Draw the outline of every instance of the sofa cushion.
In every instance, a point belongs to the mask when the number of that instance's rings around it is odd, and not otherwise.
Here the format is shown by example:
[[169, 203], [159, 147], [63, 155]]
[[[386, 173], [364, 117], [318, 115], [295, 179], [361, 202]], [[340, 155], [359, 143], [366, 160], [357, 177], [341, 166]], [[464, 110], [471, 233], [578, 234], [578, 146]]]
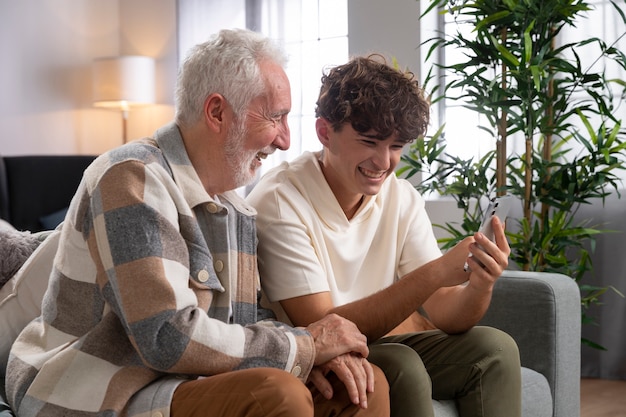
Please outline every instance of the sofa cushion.
[[5, 221], [0, 219], [0, 287], [4, 286], [5, 283], [14, 276], [41, 243], [44, 240], [37, 234], [32, 234], [29, 232], [18, 231]]
[[29, 322], [40, 314], [43, 296], [47, 288], [48, 281], [53, 265], [53, 261], [58, 245], [61, 230], [55, 230], [49, 234], [42, 244], [38, 247], [18, 271], [0, 290], [0, 335], [0, 370], [2, 377], [4, 376], [9, 353], [11, 346], [21, 331]]
[[[547, 379], [540, 373], [528, 368], [522, 368], [521, 372], [522, 386], [522, 417], [552, 417], [553, 413], [553, 404], [549, 385]], [[433, 400], [434, 413], [435, 417], [459, 417], [454, 401], [450, 400]]]
[[455, 401], [451, 400], [433, 400], [433, 404], [434, 414], [435, 417], [459, 417], [459, 415], [455, 405]]
[[545, 376], [538, 372], [528, 368], [522, 367], [522, 416], [543, 417], [553, 417], [553, 401], [549, 384]]

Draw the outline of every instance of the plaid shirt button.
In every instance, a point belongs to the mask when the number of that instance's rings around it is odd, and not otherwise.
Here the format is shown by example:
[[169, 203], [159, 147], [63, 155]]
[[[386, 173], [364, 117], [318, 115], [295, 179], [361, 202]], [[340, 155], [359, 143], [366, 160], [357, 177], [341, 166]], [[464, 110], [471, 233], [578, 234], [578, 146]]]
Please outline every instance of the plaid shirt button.
[[205, 282], [209, 279], [209, 275], [208, 271], [203, 269], [204, 270], [199, 271], [198, 275], [197, 277], [200, 282]]

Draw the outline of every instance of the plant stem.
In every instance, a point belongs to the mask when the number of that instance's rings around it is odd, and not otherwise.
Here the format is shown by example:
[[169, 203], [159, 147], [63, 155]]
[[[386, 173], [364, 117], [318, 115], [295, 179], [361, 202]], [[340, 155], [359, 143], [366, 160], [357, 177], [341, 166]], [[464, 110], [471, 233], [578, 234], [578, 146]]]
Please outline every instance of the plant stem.
[[[496, 163], [497, 167], [496, 172], [496, 185], [497, 195], [504, 195], [506, 192], [506, 173], [507, 151], [507, 110], [504, 106], [501, 108], [500, 117], [498, 123], [498, 136], [496, 139]], [[503, 92], [507, 90], [507, 65], [503, 61], [501, 66], [502, 74], [502, 79], [501, 83]], [[502, 27], [501, 32], [502, 45], [506, 44], [507, 34], [507, 29]]]
[[[532, 173], [533, 169], [532, 164], [532, 156], [533, 148], [532, 133], [529, 132], [526, 136], [525, 143], [525, 155], [524, 178], [525, 185], [523, 207], [523, 215], [527, 220], [530, 225], [531, 222], [531, 207], [532, 185]], [[531, 258], [532, 254], [530, 250], [526, 250], [526, 261], [523, 266], [523, 270], [530, 270]], [[531, 238], [530, 234], [524, 238], [529, 242]], [[528, 232], [532, 234], [532, 231]]]
[[[547, 166], [546, 171], [546, 175], [542, 180], [542, 184], [549, 183], [551, 176], [551, 169], [549, 165], [552, 160], [552, 143], [554, 124], [554, 82], [553, 71], [550, 66], [548, 66], [550, 77], [548, 84], [547, 95], [548, 104], [546, 109], [547, 129], [544, 140], [543, 147], [543, 156], [544, 162]], [[541, 203], [540, 226], [543, 234], [546, 222], [544, 221], [549, 215], [550, 206], [544, 202]], [[555, 48], [555, 44], [554, 27], [551, 27], [551, 41], [550, 45], [551, 53]], [[545, 262], [543, 251], [539, 257], [539, 262], [542, 266]], [[542, 185], [541, 194], [546, 195], [547, 191], [545, 187]]]

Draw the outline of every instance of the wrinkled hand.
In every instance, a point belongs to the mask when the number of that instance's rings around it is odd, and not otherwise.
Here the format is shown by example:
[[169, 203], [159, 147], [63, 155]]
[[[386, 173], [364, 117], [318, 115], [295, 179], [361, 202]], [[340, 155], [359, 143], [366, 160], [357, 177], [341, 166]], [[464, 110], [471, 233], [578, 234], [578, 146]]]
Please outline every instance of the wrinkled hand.
[[307, 326], [306, 330], [310, 332], [315, 342], [316, 355], [314, 364], [319, 365], [327, 363], [332, 359], [340, 355], [348, 353], [354, 353], [366, 358], [369, 353], [366, 337], [362, 334], [354, 323], [336, 314], [330, 314]]
[[353, 403], [363, 408], [367, 408], [367, 392], [374, 392], [374, 374], [372, 366], [365, 358], [355, 354], [344, 354], [334, 358], [327, 362], [319, 366], [314, 367], [309, 375], [308, 381], [312, 383], [322, 394], [325, 398], [330, 400], [334, 394], [332, 385], [326, 377], [329, 372], [333, 372], [344, 384]]
[[495, 215], [492, 219], [492, 226], [495, 238], [495, 242], [490, 241], [483, 233], [476, 233], [474, 236], [475, 242], [471, 244], [469, 248], [472, 255], [467, 261], [471, 271], [470, 279], [470, 285], [478, 289], [490, 289], [508, 265], [509, 256], [511, 251], [504, 232], [504, 225]]

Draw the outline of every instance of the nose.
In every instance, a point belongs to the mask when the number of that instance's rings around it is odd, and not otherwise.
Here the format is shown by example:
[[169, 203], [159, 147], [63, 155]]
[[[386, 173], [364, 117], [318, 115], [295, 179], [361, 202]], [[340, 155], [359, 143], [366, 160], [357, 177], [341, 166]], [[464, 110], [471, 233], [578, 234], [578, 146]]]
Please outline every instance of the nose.
[[273, 143], [276, 148], [284, 151], [285, 150], [289, 149], [290, 145], [290, 131], [286, 116], [282, 122], [278, 125], [277, 134]]
[[391, 153], [387, 146], [377, 146], [374, 150], [373, 155], [371, 159], [376, 169], [383, 171], [388, 170], [391, 165]]

